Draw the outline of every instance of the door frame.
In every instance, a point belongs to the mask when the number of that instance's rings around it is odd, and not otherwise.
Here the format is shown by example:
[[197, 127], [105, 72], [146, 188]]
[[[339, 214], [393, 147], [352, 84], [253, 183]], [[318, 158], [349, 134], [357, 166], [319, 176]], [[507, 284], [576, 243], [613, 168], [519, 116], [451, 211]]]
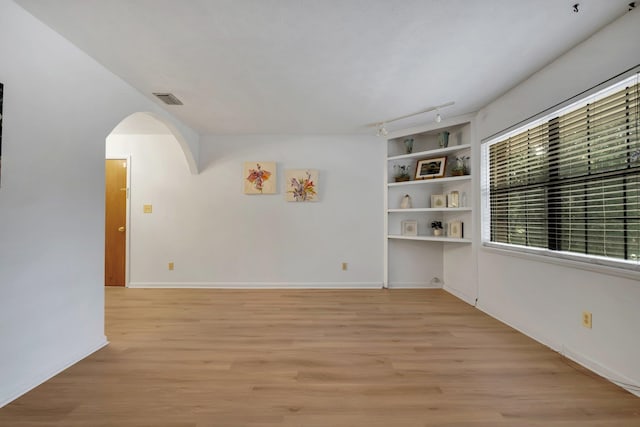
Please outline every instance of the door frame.
[[[127, 161], [126, 180], [126, 209], [125, 232], [125, 282], [124, 287], [128, 289], [130, 281], [130, 244], [131, 240], [130, 236], [131, 210], [131, 155], [127, 154], [128, 155], [113, 155], [105, 156], [105, 160], [119, 160], [123, 159]], [[106, 223], [106, 217], [102, 224]]]

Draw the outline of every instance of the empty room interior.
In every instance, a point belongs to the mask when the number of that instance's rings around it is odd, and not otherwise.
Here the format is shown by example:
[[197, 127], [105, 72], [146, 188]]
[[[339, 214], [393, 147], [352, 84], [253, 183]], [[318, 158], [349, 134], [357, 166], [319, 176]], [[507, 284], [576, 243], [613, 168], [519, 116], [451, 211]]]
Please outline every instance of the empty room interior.
[[301, 0], [0, 0], [0, 426], [636, 426], [640, 423], [640, 13], [629, 0], [485, 0], [481, 1]]

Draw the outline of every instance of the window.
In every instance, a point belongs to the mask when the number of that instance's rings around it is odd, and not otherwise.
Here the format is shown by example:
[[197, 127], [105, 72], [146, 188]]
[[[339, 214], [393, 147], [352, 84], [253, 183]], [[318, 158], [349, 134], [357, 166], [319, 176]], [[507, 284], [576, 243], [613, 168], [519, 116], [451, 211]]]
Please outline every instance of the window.
[[592, 260], [637, 269], [640, 256], [640, 123], [640, 87], [638, 73], [630, 78], [541, 118], [505, 135], [486, 142], [483, 146], [484, 242], [489, 246], [494, 245], [509, 249], [528, 249], [550, 255]]

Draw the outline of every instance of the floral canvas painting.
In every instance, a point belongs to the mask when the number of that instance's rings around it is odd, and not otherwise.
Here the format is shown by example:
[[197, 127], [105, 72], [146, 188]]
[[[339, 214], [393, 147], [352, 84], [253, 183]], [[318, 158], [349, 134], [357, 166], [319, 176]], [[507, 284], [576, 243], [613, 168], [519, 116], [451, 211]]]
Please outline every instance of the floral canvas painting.
[[308, 169], [303, 169], [301, 170], [288, 170], [285, 172], [286, 190], [285, 196], [287, 201], [296, 202], [313, 202], [318, 201], [317, 182], [318, 184], [318, 170]]
[[244, 194], [276, 194], [276, 162], [245, 162], [243, 170]]

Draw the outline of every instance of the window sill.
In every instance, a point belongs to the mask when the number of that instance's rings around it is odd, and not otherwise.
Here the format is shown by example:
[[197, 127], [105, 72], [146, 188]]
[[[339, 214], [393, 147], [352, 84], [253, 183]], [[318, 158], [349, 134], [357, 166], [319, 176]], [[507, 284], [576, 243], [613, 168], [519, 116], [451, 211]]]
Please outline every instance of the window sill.
[[525, 248], [490, 242], [482, 242], [482, 249], [488, 252], [540, 262], [558, 265], [563, 267], [579, 269], [607, 275], [636, 280], [640, 280], [640, 263], [633, 264], [613, 261], [596, 257], [582, 257], [578, 255], [564, 253], [551, 251], [544, 249]]

